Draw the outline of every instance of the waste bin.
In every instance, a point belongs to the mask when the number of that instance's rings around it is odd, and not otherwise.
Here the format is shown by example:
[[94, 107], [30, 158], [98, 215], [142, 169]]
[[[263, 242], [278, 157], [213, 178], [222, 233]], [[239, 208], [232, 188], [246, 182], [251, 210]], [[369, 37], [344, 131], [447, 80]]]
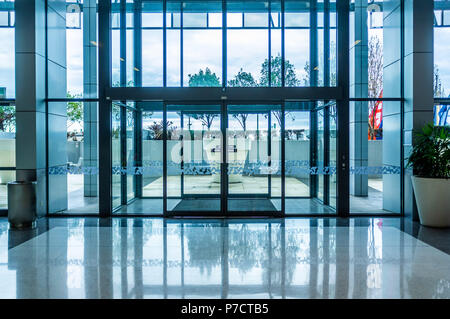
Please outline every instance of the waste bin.
[[30, 228], [34, 227], [37, 214], [36, 211], [36, 188], [37, 182], [33, 181], [15, 181], [13, 182], [9, 182], [7, 186], [8, 196], [8, 220], [12, 228]]

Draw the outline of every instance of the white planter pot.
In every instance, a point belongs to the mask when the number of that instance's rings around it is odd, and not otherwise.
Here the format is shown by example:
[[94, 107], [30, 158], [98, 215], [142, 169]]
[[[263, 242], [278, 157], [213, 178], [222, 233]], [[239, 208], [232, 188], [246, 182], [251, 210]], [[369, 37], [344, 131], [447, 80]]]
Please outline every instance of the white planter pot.
[[419, 214], [420, 221], [422, 225], [434, 227], [450, 227], [450, 179], [425, 178], [412, 176], [412, 182]]

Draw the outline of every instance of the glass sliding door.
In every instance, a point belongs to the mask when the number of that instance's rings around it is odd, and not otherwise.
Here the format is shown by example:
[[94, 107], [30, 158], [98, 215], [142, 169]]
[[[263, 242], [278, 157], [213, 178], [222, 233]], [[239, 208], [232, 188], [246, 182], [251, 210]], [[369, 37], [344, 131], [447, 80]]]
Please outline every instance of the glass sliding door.
[[141, 155], [140, 160], [142, 167], [142, 175], [136, 177], [142, 180], [138, 184], [141, 188], [141, 198], [136, 205], [134, 212], [141, 212], [147, 214], [163, 214], [163, 123], [163, 106], [162, 102], [139, 102], [137, 107], [141, 110], [140, 117], [142, 134], [141, 139]]
[[227, 105], [227, 130], [226, 134], [227, 154], [227, 184], [228, 212], [281, 212], [281, 206], [281, 129], [282, 113], [280, 105]]
[[167, 104], [167, 119], [166, 123], [167, 145], [166, 149], [167, 163], [167, 212], [175, 214], [195, 214], [199, 212], [221, 212], [221, 163], [222, 156], [221, 105], [177, 105]]
[[326, 103], [322, 101], [315, 102], [285, 102], [285, 215], [335, 214], [336, 202], [336, 128], [337, 124], [335, 103]]
[[126, 185], [126, 194], [127, 202], [135, 198], [136, 192], [136, 177], [134, 168], [137, 166], [135, 165], [136, 159], [136, 155], [135, 128], [135, 113], [132, 109], [127, 109], [126, 112], [126, 162], [127, 166]]
[[310, 202], [311, 184], [312, 176], [310, 170], [310, 159], [311, 153], [310, 151], [312, 134], [310, 121], [312, 102], [285, 102], [285, 197], [286, 213], [298, 214], [304, 211], [303, 208]]
[[121, 153], [121, 149], [122, 141], [121, 137], [122, 133], [121, 124], [121, 109], [119, 105], [113, 102], [112, 107], [112, 126], [111, 141], [112, 173], [112, 208], [115, 209], [121, 206], [122, 200], [121, 175], [121, 168], [122, 164]]
[[117, 210], [122, 208], [126, 209], [127, 205], [131, 203], [136, 197], [136, 159], [136, 130], [135, 126], [136, 122], [136, 111], [134, 102], [123, 103], [121, 102], [112, 102], [112, 109], [111, 155], [112, 159], [112, 195], [111, 197], [113, 210]]
[[268, 216], [315, 214], [335, 214], [336, 202], [336, 104], [322, 101], [294, 101], [272, 104], [254, 104], [230, 102], [200, 102], [195, 104], [176, 102], [128, 102], [113, 102], [112, 117], [112, 201], [115, 214], [206, 216], [225, 215]]

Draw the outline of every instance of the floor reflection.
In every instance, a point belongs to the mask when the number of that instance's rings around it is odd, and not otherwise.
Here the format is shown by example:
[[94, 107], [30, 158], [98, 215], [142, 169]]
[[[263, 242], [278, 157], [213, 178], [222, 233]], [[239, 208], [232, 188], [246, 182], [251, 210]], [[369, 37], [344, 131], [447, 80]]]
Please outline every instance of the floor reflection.
[[102, 227], [93, 226], [84, 219], [72, 219], [64, 226], [56, 227], [8, 250], [8, 230], [0, 224], [0, 297], [5, 298], [450, 298], [450, 256], [392, 227], [384, 226], [380, 219], [373, 219], [365, 226], [338, 227], [335, 219], [238, 220], [185, 221], [158, 219], [111, 219]]

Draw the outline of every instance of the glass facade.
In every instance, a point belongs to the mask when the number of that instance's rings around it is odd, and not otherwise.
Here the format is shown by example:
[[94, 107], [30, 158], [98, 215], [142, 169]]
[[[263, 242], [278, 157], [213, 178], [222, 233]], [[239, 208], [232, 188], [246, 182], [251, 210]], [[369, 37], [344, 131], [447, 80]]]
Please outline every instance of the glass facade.
[[[336, 86], [336, 3], [332, 1], [282, 1], [278, 0], [266, 1], [224, 1], [210, 0], [201, 2], [195, 1], [151, 1], [143, 0], [129, 1], [111, 0], [112, 56], [112, 85], [124, 87], [134, 86], [153, 87], [205, 87], [226, 86], [230, 87], [323, 86]], [[282, 3], [285, 8], [282, 13]]]
[[0, 65], [0, 211], [7, 209], [7, 183], [15, 179], [16, 156], [15, 152], [16, 120], [16, 109], [14, 101], [16, 95], [15, 72], [15, 22], [14, 1], [2, 1], [0, 4], [0, 55], [2, 62]]
[[[385, 1], [344, 1], [322, 0], [294, 1], [287, 0], [251, 1], [112, 0], [101, 4], [94, 0], [75, 1], [67, 0], [64, 15], [64, 33], [58, 29], [60, 19], [49, 17], [47, 27], [47, 71], [48, 189], [64, 184], [65, 199], [49, 208], [51, 212], [85, 213], [80, 207], [87, 208], [86, 197], [95, 205], [94, 213], [100, 213], [102, 202], [111, 201], [111, 212], [132, 214], [161, 214], [182, 212], [184, 196], [198, 203], [205, 212], [245, 212], [242, 197], [257, 211], [275, 214], [341, 214], [340, 207], [349, 213], [401, 213], [402, 155], [403, 80], [401, 71], [405, 64], [403, 56], [403, 4], [394, 5]], [[0, 69], [0, 142], [2, 151], [0, 157], [0, 210], [6, 203], [6, 182], [15, 178], [15, 87], [14, 36], [15, 24], [14, 1], [2, 1], [0, 5], [0, 30], [3, 34], [0, 54], [13, 63], [3, 63]], [[436, 0], [434, 10], [434, 90], [435, 94], [434, 121], [437, 125], [448, 125], [448, 101], [446, 101], [445, 58], [447, 2]], [[105, 10], [109, 10], [108, 24], [111, 37], [107, 44], [109, 61], [99, 59], [101, 44], [106, 44], [97, 31], [104, 26]], [[99, 138], [100, 123], [106, 115], [111, 121], [109, 147]], [[101, 180], [99, 159], [109, 153], [111, 181]], [[348, 35], [338, 31], [344, 9], [349, 11]], [[100, 184], [108, 182], [112, 187], [108, 199], [100, 195]], [[348, 157], [349, 174], [345, 175], [338, 165], [344, 155]], [[109, 65], [110, 77], [101, 83], [97, 72]], [[339, 82], [339, 70], [349, 70], [349, 83]], [[83, 201], [72, 200], [75, 188], [84, 197]], [[348, 47], [339, 47], [338, 39], [348, 40]], [[348, 97], [342, 98], [341, 90], [348, 88]], [[349, 200], [350, 206], [345, 208], [343, 196]], [[99, 87], [106, 93], [107, 99], [99, 94]], [[345, 53], [349, 62], [338, 58]], [[347, 133], [349, 145], [342, 142]], [[338, 190], [340, 186], [349, 189], [344, 192]]]

